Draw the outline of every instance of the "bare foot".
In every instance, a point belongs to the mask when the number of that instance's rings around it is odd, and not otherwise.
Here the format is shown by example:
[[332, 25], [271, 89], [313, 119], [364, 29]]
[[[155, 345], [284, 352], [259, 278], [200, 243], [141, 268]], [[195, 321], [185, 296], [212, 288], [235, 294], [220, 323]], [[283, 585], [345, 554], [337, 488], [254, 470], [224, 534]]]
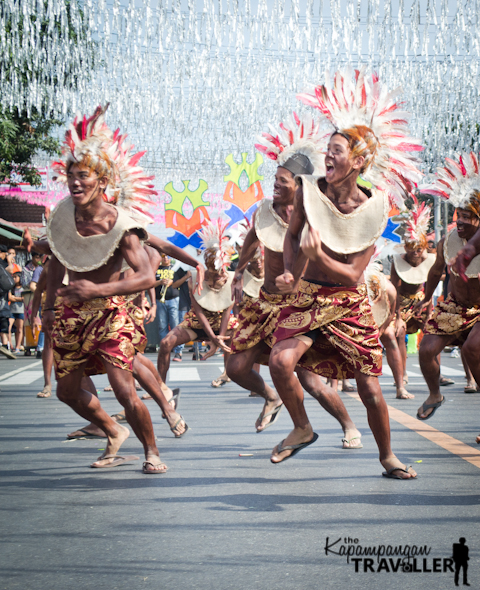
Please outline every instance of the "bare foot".
[[407, 467], [398, 460], [395, 455], [389, 458], [381, 461], [382, 466], [386, 469], [385, 473], [391, 472], [390, 473], [389, 477], [401, 479], [411, 479], [416, 478], [417, 474], [410, 466], [407, 473]]
[[275, 417], [274, 413], [268, 416], [267, 415], [283, 404], [279, 396], [273, 400], [265, 400], [265, 403], [261, 413], [260, 414], [255, 423], [256, 431], [259, 432], [263, 431], [272, 421]]
[[153, 399], [152, 396], [151, 396], [147, 393], [141, 396], [142, 401], [143, 400], [149, 400]]
[[344, 449], [363, 448], [361, 440], [361, 433], [355, 428], [353, 428], [344, 430], [344, 437], [342, 440]]
[[144, 474], [160, 474], [165, 473], [169, 468], [161, 461], [159, 456], [155, 454], [148, 453], [145, 461], [143, 464], [143, 468], [142, 470]]
[[[305, 429], [299, 428], [292, 430], [284, 440], [282, 446], [290, 446], [305, 443], [311, 441], [314, 435], [311, 424], [309, 424]], [[285, 450], [279, 453], [277, 452], [280, 445], [276, 445], [273, 450], [271, 457], [271, 462], [278, 463], [284, 460], [292, 454], [292, 450]]]
[[186, 432], [188, 428], [185, 421], [181, 415], [174, 411], [173, 411], [168, 414], [166, 418], [171, 430], [176, 438], [180, 437]]
[[94, 424], [91, 423], [81, 429], [79, 429], [67, 435], [67, 439], [71, 439], [80, 438], [90, 435], [92, 436], [106, 438], [107, 436], [103, 430], [102, 430]]
[[414, 395], [409, 393], [404, 387], [398, 387], [397, 390], [396, 399], [412, 399], [415, 397]]
[[[126, 428], [118, 424], [116, 425], [117, 435], [114, 437], [108, 437], [108, 441], [104, 453], [91, 465], [94, 467], [103, 466], [108, 464], [114, 461], [113, 455], [115, 456], [123, 443], [130, 435], [130, 431]], [[103, 459], [101, 458], [109, 454], [111, 457], [107, 459]]]

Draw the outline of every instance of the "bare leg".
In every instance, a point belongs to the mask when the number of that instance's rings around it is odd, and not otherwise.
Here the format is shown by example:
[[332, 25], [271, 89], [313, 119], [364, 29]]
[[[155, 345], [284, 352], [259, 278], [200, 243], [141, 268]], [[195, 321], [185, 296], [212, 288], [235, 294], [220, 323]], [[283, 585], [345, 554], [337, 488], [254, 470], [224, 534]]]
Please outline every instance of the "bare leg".
[[327, 378], [326, 384], [336, 393], [338, 392], [338, 381], [337, 379]]
[[[396, 337], [401, 359], [402, 381], [395, 381], [396, 387], [402, 386], [403, 388], [404, 383], [403, 381], [406, 376], [407, 351], [405, 339], [406, 335], [405, 328], [402, 328], [400, 332]], [[387, 361], [388, 363], [388, 356]]]
[[42, 391], [37, 394], [37, 397], [46, 398], [51, 396], [51, 376], [53, 365], [53, 351], [50, 337], [45, 332], [44, 348], [42, 354], [42, 361], [44, 376], [44, 387]]
[[[480, 383], [480, 325], [477, 323], [472, 329], [462, 349], [466, 361], [471, 370], [474, 378], [477, 383]], [[480, 442], [480, 434], [476, 439], [478, 445]]]
[[228, 360], [230, 356], [230, 353], [225, 352], [224, 355], [224, 369], [221, 375], [216, 379], [212, 380], [211, 385], [211, 386], [215, 388], [223, 386], [226, 383], [230, 382], [231, 380], [227, 373], [227, 368]]
[[16, 329], [15, 339], [16, 343], [16, 350], [20, 350], [20, 348], [23, 344], [24, 334], [24, 320], [20, 319], [17, 319], [16, 321], [15, 319]]
[[166, 418], [171, 428], [174, 428], [174, 434], [178, 437], [185, 433], [186, 429], [185, 421], [181, 419], [181, 417], [168, 402], [159, 384], [160, 377], [151, 362], [145, 363], [142, 359], [143, 355], [136, 355], [133, 364], [133, 375], [139, 382], [145, 391], [147, 391], [159, 406]]
[[[305, 410], [303, 401], [304, 397], [302, 387], [298, 379], [294, 374], [296, 366], [302, 355], [310, 348], [311, 344], [299, 339], [292, 338], [280, 342], [275, 345], [271, 352], [269, 365], [271, 376], [278, 393], [289, 413], [294, 424], [294, 429], [289, 433], [284, 441], [283, 446], [299, 444], [311, 441], [314, 433]], [[272, 451], [271, 461], [275, 463], [281, 462], [293, 452], [289, 450], [278, 453], [278, 444]]]
[[228, 376], [236, 383], [245, 389], [252, 391], [266, 400], [262, 411], [255, 424], [257, 432], [261, 432], [270, 422], [270, 416], [264, 419], [264, 416], [280, 405], [281, 401], [276, 391], [266, 384], [264, 380], [257, 371], [253, 369], [256, 360], [266, 345], [262, 342], [244, 351], [231, 355], [228, 360], [227, 369]]
[[[94, 436], [105, 437], [106, 433], [94, 424], [90, 423], [83, 427], [67, 435], [67, 439], [79, 438], [89, 434]], [[91, 393], [93, 396], [98, 397], [96, 388], [91, 378], [91, 377], [84, 375], [81, 382], [81, 388]]]
[[388, 326], [380, 339], [385, 348], [388, 364], [392, 371], [394, 378], [397, 392], [396, 393], [396, 398], [401, 399], [411, 399], [415, 397], [406, 390], [404, 386], [404, 369], [403, 360], [395, 336], [395, 331], [393, 326]]
[[[405, 469], [405, 465], [401, 463], [393, 453], [390, 443], [390, 428], [388, 410], [387, 405], [383, 397], [378, 380], [376, 377], [366, 375], [355, 369], [355, 376], [357, 383], [358, 393], [367, 411], [368, 422], [377, 444], [379, 451], [379, 459], [382, 465], [387, 471], [393, 468]], [[392, 472], [403, 479], [409, 479], [417, 475], [411, 468], [408, 473], [400, 470]]]
[[188, 331], [177, 326], [167, 334], [167, 335], [161, 342], [157, 362], [158, 372], [163, 382], [166, 383], [167, 373], [170, 366], [170, 354], [175, 346], [189, 342], [191, 337]]
[[[440, 353], [450, 342], [454, 341], [454, 337], [426, 334], [423, 339], [420, 346], [419, 355], [420, 367], [426, 382], [429, 389], [429, 395], [425, 401], [426, 404], [439, 403], [443, 398], [440, 392], [439, 380], [440, 378]], [[418, 410], [419, 416], [424, 419], [431, 414], [434, 408], [429, 408], [424, 412], [422, 406]]]
[[[166, 466], [160, 461], [159, 452], [156, 445], [154, 433], [150, 415], [146, 407], [136, 393], [133, 374], [127, 371], [118, 368], [105, 361], [103, 361], [110, 382], [113, 388], [116, 398], [125, 409], [125, 413], [127, 421], [142, 444], [144, 448], [145, 458], [152, 468], [147, 471], [154, 471], [162, 472], [166, 471]], [[100, 459], [95, 464], [104, 464], [113, 461], [110, 459]], [[105, 454], [109, 454], [106, 449]]]
[[465, 388], [465, 392], [472, 392], [473, 390], [477, 390], [477, 384], [475, 380], [468, 364], [465, 358], [465, 355], [462, 346], [461, 351], [461, 357], [466, 376], [467, 384]]
[[[68, 375], [58, 380], [57, 385], [57, 398], [71, 407], [74, 411], [85, 419], [94, 424], [101, 430], [106, 433], [108, 439], [104, 455], [116, 455], [122, 444], [130, 434], [128, 430], [115, 422], [101, 406], [98, 398], [89, 391], [81, 387], [81, 383], [85, 364]], [[102, 463], [107, 462], [111, 462], [113, 460], [103, 460]]]
[[344, 432], [343, 448], [352, 448], [361, 447], [361, 434], [350, 417], [338, 393], [322, 381], [321, 377], [298, 366], [296, 370], [299, 380], [303, 388], [313, 397], [318, 401], [323, 408], [339, 422]]

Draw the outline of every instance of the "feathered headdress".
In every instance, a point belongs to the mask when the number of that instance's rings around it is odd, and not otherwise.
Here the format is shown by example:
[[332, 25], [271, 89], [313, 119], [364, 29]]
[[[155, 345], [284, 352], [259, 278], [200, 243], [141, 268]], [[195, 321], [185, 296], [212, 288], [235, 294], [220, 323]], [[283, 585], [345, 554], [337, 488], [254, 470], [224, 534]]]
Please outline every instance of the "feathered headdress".
[[327, 71], [325, 84], [314, 87], [309, 91], [296, 95], [302, 102], [319, 110], [332, 126], [332, 132], [336, 131], [345, 136], [347, 140], [355, 142], [354, 154], [365, 156], [366, 164], [362, 172], [363, 178], [387, 193], [391, 201], [399, 204], [403, 203], [405, 189], [410, 190], [411, 186], [419, 181], [422, 175], [418, 168], [418, 159], [407, 152], [415, 152], [423, 150], [420, 141], [410, 136], [408, 125], [409, 114], [401, 109], [401, 103], [394, 102], [401, 89], [389, 93], [381, 84], [377, 75], [373, 74], [368, 79], [365, 75], [365, 69], [356, 70], [352, 80], [352, 70], [349, 66], [345, 72], [336, 72], [332, 85]]
[[298, 154], [305, 156], [309, 159], [314, 169], [312, 173], [316, 175], [321, 175], [325, 174], [324, 153], [329, 134], [322, 130], [309, 114], [302, 116], [301, 120], [295, 112], [284, 123], [280, 123], [278, 130], [269, 124], [271, 133], [263, 133], [258, 138], [259, 143], [255, 145], [256, 149], [271, 159], [277, 162], [278, 166], [283, 166], [290, 159]]
[[126, 209], [133, 215], [150, 218], [146, 210], [152, 203], [150, 196], [157, 194], [151, 182], [155, 176], [146, 176], [142, 168], [138, 166], [138, 162], [146, 152], [132, 153], [133, 147], [125, 142], [127, 135], [121, 135], [119, 129], [114, 132], [106, 125], [104, 116], [109, 104], [103, 106], [98, 106], [91, 118], [84, 115], [82, 119], [77, 115], [66, 133], [62, 151], [64, 159], [53, 163], [52, 168], [56, 173], [58, 181], [66, 183], [68, 167], [73, 163], [78, 163], [86, 166], [93, 170], [100, 176], [107, 176], [108, 184], [104, 197], [106, 201]]
[[469, 154], [464, 153], [458, 156], [458, 163], [450, 158], [446, 158], [446, 167], [438, 167], [435, 181], [429, 185], [422, 187], [421, 192], [442, 197], [448, 200], [454, 207], [469, 210], [480, 217], [480, 173], [478, 156], [472, 152]]
[[413, 192], [411, 195], [414, 201], [414, 204], [410, 212], [409, 216], [405, 222], [405, 232], [404, 241], [407, 243], [427, 243], [426, 237], [428, 233], [430, 217], [431, 215], [431, 207], [425, 203], [420, 204]]
[[228, 221], [223, 221], [220, 217], [215, 220], [206, 220], [198, 234], [201, 239], [203, 248], [205, 251], [205, 262], [207, 266], [213, 262], [215, 270], [226, 270], [230, 263], [231, 255], [231, 248], [228, 237], [225, 234], [225, 230], [228, 225]]

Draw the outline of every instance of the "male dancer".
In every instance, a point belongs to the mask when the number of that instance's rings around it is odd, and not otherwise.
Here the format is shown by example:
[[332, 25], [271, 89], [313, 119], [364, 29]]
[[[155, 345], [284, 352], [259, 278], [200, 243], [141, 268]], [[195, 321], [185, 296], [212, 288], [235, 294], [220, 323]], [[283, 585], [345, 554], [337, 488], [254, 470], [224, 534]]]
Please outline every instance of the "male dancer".
[[406, 370], [407, 352], [405, 340], [406, 334], [413, 334], [423, 328], [432, 308], [431, 304], [425, 307], [421, 316], [414, 313], [415, 304], [425, 298], [424, 285], [429, 272], [435, 261], [435, 255], [427, 252], [427, 237], [430, 214], [430, 207], [424, 203], [420, 204], [413, 194], [414, 203], [405, 225], [404, 244], [406, 253], [394, 255], [391, 271], [391, 281], [397, 291], [397, 302], [395, 328], [395, 333], [402, 360], [402, 381], [395, 382], [398, 392], [399, 388], [404, 389], [404, 396], [407, 400], [410, 396], [403, 386], [409, 382]]
[[[66, 134], [64, 152], [66, 161], [54, 163], [59, 176], [67, 180], [70, 196], [56, 206], [47, 226], [47, 236], [53, 255], [50, 263], [44, 319], [46, 330], [52, 335], [58, 398], [106, 433], [108, 438], [105, 451], [91, 466], [97, 468], [113, 467], [133, 458], [117, 456], [121, 445], [129, 435], [129, 430], [116, 423], [102, 408], [97, 398], [81, 387], [81, 381], [88, 363], [95, 358], [100, 360], [119, 401], [125, 408], [128, 422], [144, 446], [145, 458], [143, 472], [149, 474], [163, 474], [167, 469], [160, 459], [148, 410], [137, 396], [131, 371], [135, 351], [136, 329], [130, 317], [133, 295], [152, 286], [153, 278], [147, 255], [140, 241], [148, 237], [141, 224], [128, 216], [123, 207], [139, 205], [138, 196], [144, 199], [154, 192], [137, 165], [140, 156], [133, 156], [123, 144], [124, 137], [111, 132], [104, 122], [105, 108], [98, 107], [93, 116], [80, 122], [76, 118]], [[56, 291], [51, 287], [63, 279], [65, 267], [69, 273], [69, 285]], [[124, 261], [134, 272], [131, 277], [119, 281]]]
[[201, 295], [194, 291], [193, 286], [196, 282], [195, 271], [189, 281], [189, 286], [192, 308], [185, 316], [183, 321], [167, 334], [161, 343], [158, 358], [158, 372], [165, 383], [170, 363], [170, 354], [175, 346], [186, 343], [192, 340], [210, 340], [212, 346], [209, 352], [202, 358], [205, 360], [214, 354], [220, 348], [227, 355], [231, 352], [230, 347], [225, 344], [225, 340], [230, 338], [231, 331], [236, 326], [236, 320], [231, 314], [233, 303], [231, 296], [231, 284], [233, 277], [233, 272], [227, 270], [230, 260], [229, 254], [230, 250], [224, 232], [226, 225], [220, 218], [215, 222], [207, 222], [199, 234], [203, 243], [206, 271]]
[[[478, 322], [480, 318], [480, 257], [475, 256], [464, 274], [466, 281], [460, 277], [452, 265], [449, 286], [449, 293], [445, 301], [437, 303], [432, 316], [425, 326], [425, 335], [420, 346], [419, 356], [421, 369], [429, 389], [429, 395], [418, 411], [417, 418], [421, 420], [428, 420], [445, 401], [439, 389], [440, 368], [437, 355], [448, 345], [461, 345], [465, 359], [472, 372], [476, 382], [480, 384], [480, 326]], [[448, 158], [445, 168], [440, 168], [437, 173], [437, 178], [433, 185], [424, 189], [425, 192], [446, 198], [456, 207], [457, 217], [456, 228], [437, 244], [437, 258], [429, 273], [425, 289], [425, 299], [416, 305], [419, 311], [429, 302], [444, 270], [446, 264], [452, 264], [466, 242], [477, 236], [480, 225], [480, 184], [479, 163], [477, 155], [472, 153], [460, 156], [458, 164]]]
[[[323, 157], [320, 153], [322, 141], [317, 128], [310, 119], [301, 121], [297, 118], [282, 125], [274, 143], [270, 141], [271, 135], [264, 134], [264, 144], [255, 146], [279, 163], [275, 177], [273, 202], [264, 199], [256, 212], [254, 224], [246, 236], [232, 286], [233, 297], [239, 302], [244, 289], [244, 271], [260, 246], [264, 246], [265, 268], [264, 284], [257, 299], [246, 300], [238, 316], [238, 327], [232, 339], [232, 354], [228, 361], [227, 372], [234, 381], [243, 387], [253, 391], [265, 399], [264, 407], [256, 422], [256, 432], [261, 432], [274, 423], [283, 405], [276, 391], [267, 385], [253, 365], [259, 361], [267, 365], [270, 352], [268, 339], [275, 326], [275, 319], [283, 305], [288, 305], [295, 296], [281, 293], [275, 283], [275, 278], [283, 272], [283, 245], [293, 207], [296, 187], [294, 176], [300, 173], [309, 173], [323, 169]], [[356, 428], [338, 394], [325, 385], [318, 376], [297, 367], [296, 371], [301, 384], [327, 411], [339, 421], [344, 431], [343, 448], [362, 448], [360, 432]], [[303, 271], [306, 261], [305, 257], [298, 260], [299, 274]], [[303, 136], [302, 129], [312, 129], [310, 135]]]
[[[336, 74], [334, 88], [317, 87], [312, 94], [299, 95], [300, 99], [317, 108], [333, 123], [334, 131], [328, 143], [325, 178], [298, 176], [299, 185], [284, 247], [285, 274], [277, 279], [278, 288], [289, 290], [295, 279], [295, 263], [301, 248], [309, 260], [297, 297], [288, 307], [282, 307], [272, 339], [273, 348], [269, 362], [272, 379], [294, 422], [294, 430], [273, 450], [271, 461], [279, 464], [318, 439], [308, 420], [303, 403], [303, 392], [293, 373], [297, 364], [322, 375], [333, 378], [355, 377], [359, 395], [367, 409], [368, 420], [379, 449], [379, 459], [385, 469], [384, 476], [397, 479], [410, 479], [416, 477], [414, 470], [403, 465], [391, 451], [388, 411], [378, 383], [382, 357], [378, 339], [378, 330], [372, 315], [362, 275], [374, 251], [374, 244], [386, 225], [389, 192], [392, 197], [402, 198], [405, 190], [404, 177], [418, 180], [419, 174], [412, 160], [405, 152], [420, 146], [406, 135], [406, 122], [398, 119], [394, 111], [398, 109], [391, 96], [382, 91], [377, 77], [373, 75], [369, 85], [361, 72], [356, 72], [356, 83], [352, 84], [350, 72]], [[360, 173], [378, 189], [371, 192], [358, 186], [357, 180]], [[309, 227], [302, 236], [307, 221]]]

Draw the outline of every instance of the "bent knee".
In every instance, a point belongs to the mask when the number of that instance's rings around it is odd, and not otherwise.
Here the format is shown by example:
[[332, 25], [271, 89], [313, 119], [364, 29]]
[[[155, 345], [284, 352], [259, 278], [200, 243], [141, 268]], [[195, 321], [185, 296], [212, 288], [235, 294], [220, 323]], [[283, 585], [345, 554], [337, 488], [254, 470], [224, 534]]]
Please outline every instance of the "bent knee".
[[275, 374], [276, 376], [287, 375], [293, 372], [297, 363], [293, 360], [291, 351], [287, 350], [276, 351], [273, 349], [269, 360], [269, 364], [270, 372]]

